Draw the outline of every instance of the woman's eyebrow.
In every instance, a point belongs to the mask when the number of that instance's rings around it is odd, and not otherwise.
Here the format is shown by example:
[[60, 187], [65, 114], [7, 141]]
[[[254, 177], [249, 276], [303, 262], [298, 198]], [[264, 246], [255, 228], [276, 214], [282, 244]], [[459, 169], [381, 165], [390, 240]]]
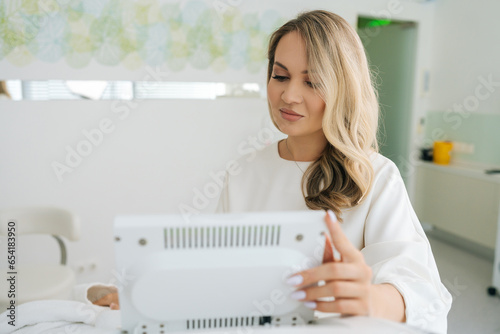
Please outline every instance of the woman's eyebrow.
[[[287, 67], [280, 63], [281, 62], [275, 61], [274, 64], [279, 66], [286, 70], [287, 71], [288, 71]], [[300, 73], [302, 73], [307, 74], [308, 72], [309, 71], [305, 70]]]

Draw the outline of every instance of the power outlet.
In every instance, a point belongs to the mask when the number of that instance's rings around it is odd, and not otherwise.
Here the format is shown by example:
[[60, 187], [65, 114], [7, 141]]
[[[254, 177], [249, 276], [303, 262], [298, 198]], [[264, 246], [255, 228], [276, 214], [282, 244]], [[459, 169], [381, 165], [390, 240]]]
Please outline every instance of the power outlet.
[[76, 274], [84, 274], [89, 273], [96, 270], [97, 268], [97, 261], [94, 259], [90, 259], [92, 260], [80, 261], [76, 262], [72, 267]]
[[453, 152], [457, 153], [468, 154], [473, 154], [475, 150], [475, 145], [470, 143], [458, 142], [453, 142]]
[[467, 144], [466, 147], [466, 152], [463, 153], [469, 154], [473, 154], [475, 150], [475, 148], [474, 144]]

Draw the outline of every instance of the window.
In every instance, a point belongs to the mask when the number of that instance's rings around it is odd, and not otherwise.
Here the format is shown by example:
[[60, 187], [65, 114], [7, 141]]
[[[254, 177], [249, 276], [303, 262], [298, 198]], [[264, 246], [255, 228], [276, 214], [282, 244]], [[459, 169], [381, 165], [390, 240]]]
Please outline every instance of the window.
[[7, 80], [7, 87], [13, 100], [68, 100], [91, 99], [95, 100], [152, 99], [215, 99], [223, 97], [261, 97], [261, 86], [256, 83], [249, 83], [233, 84], [210, 82], [152, 82], [140, 81], [136, 82], [128, 81], [71, 81], [57, 80], [35, 81]]

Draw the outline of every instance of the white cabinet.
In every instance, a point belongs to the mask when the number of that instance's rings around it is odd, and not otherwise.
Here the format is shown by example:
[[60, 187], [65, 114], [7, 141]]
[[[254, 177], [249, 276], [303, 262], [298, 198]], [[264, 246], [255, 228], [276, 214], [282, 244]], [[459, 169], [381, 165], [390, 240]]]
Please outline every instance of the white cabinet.
[[432, 163], [420, 162], [416, 169], [414, 204], [415, 210], [422, 224], [430, 224], [437, 230], [442, 231], [458, 240], [468, 241], [467, 244], [491, 250], [496, 249], [494, 266], [493, 285], [500, 290], [500, 231], [498, 230], [500, 213], [500, 175], [486, 175], [483, 168], [460, 165], [441, 166]]

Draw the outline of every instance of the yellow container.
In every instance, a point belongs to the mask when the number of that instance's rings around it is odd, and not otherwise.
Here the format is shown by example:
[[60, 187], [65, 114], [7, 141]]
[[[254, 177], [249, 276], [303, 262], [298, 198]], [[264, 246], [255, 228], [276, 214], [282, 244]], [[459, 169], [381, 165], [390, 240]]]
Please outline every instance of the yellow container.
[[452, 142], [448, 141], [436, 141], [435, 143], [434, 141], [433, 156], [433, 161], [434, 163], [439, 164], [446, 165], [450, 163], [451, 156], [450, 154], [453, 147], [453, 146]]

